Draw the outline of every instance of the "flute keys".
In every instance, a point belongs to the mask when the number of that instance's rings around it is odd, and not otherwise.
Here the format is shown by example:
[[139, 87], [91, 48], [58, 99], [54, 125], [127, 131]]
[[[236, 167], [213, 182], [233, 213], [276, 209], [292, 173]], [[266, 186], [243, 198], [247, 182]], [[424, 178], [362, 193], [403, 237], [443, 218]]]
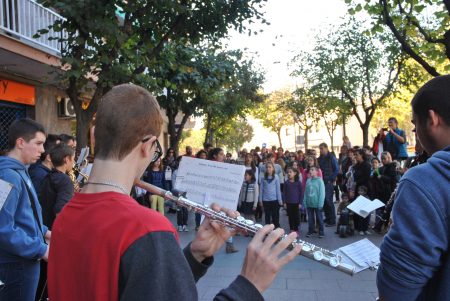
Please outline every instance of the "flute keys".
[[256, 224], [251, 220], [245, 220], [245, 222], [247, 225], [251, 225], [249, 226]]
[[254, 227], [257, 231], [262, 228], [264, 227], [260, 224], [255, 224]]
[[308, 245], [303, 245], [302, 250], [306, 252], [310, 252], [311, 251], [311, 247]]
[[245, 218], [241, 216], [239, 216], [235, 218], [238, 220], [236, 221], [243, 222], [245, 221]]
[[320, 261], [324, 258], [324, 254], [320, 251], [316, 251], [315, 253], [314, 251], [314, 259], [318, 261]]
[[338, 258], [337, 257], [334, 257], [330, 258], [329, 262], [330, 266], [335, 268], [336, 267], [338, 266], [340, 262]]

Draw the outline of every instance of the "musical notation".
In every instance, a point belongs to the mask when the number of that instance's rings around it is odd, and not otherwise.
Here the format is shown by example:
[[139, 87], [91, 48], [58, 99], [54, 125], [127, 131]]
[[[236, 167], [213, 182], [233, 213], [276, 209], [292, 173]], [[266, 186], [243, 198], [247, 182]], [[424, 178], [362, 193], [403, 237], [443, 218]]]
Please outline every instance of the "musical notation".
[[[218, 200], [222, 200], [226, 202], [234, 202], [234, 200], [220, 195], [212, 194], [211, 196], [210, 194], [210, 198]], [[198, 191], [193, 189], [188, 188], [184, 190], [188, 193], [188, 195], [194, 194], [197, 195], [204, 197], [206, 194], [206, 193]]]
[[237, 184], [241, 184], [242, 182], [243, 181], [239, 181], [222, 177], [218, 176], [210, 175], [199, 174], [194, 172], [188, 172], [187, 171], [186, 176], [198, 177], [203, 178], [210, 180], [214, 180], [227, 183]]
[[205, 187], [226, 192], [235, 193], [239, 191], [235, 189], [228, 187], [215, 184], [208, 184], [204, 182], [200, 181], [190, 180], [183, 179], [185, 180], [182, 180], [182, 184], [192, 185], [194, 186]]

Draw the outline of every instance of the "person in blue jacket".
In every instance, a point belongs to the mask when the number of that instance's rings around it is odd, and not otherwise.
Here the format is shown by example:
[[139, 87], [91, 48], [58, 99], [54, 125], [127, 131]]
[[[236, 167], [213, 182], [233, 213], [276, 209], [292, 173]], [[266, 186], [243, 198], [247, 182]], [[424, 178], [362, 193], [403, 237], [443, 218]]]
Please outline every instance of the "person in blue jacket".
[[411, 102], [412, 110], [412, 119], [418, 139], [431, 158], [425, 163], [408, 170], [402, 178], [397, 189], [392, 215], [391, 226], [380, 247], [380, 263], [377, 274], [377, 284], [379, 292], [380, 300], [450, 300], [450, 162], [450, 75], [442, 75], [431, 80], [420, 88]]
[[388, 151], [391, 155], [393, 160], [401, 161], [408, 159], [407, 148], [407, 144], [405, 131], [398, 128], [398, 122], [396, 118], [390, 117], [388, 120], [389, 127], [387, 128], [388, 132], [384, 141], [384, 150]]
[[[35, 162], [44, 151], [43, 145], [46, 139], [46, 130], [41, 124], [30, 119], [24, 118], [12, 123], [9, 132], [9, 153], [7, 157], [0, 157], [0, 179], [14, 185], [0, 212], [0, 275], [5, 286], [0, 292], [0, 300], [34, 300], [38, 283], [40, 270], [40, 259], [48, 260], [49, 246], [45, 243], [44, 238], [50, 239], [51, 233], [42, 223], [42, 211], [34, 188], [25, 166]], [[36, 217], [33, 211], [33, 204], [36, 209]]]

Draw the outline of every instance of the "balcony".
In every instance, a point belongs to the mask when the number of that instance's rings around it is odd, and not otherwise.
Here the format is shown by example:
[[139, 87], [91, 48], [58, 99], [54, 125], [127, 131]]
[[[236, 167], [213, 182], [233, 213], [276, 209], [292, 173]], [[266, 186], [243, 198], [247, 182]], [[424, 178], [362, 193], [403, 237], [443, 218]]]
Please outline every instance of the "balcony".
[[41, 29], [46, 29], [57, 20], [64, 19], [56, 13], [31, 0], [0, 0], [0, 33], [8, 36], [50, 54], [60, 58], [62, 44], [56, 40], [48, 40], [49, 37], [61, 37], [64, 33], [51, 30], [37, 39], [32, 37]]

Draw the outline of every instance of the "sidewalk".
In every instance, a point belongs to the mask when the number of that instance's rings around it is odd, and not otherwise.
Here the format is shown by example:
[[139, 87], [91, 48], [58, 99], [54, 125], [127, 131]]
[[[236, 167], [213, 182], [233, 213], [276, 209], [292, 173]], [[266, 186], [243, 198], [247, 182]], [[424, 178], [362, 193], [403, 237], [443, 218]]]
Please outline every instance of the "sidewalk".
[[[274, 282], [263, 294], [265, 300], [272, 301], [287, 300], [291, 301], [300, 300], [304, 301], [317, 300], [373, 300], [377, 297], [376, 272], [368, 270], [359, 273], [352, 277], [302, 256], [299, 256], [284, 267], [277, 276]], [[237, 253], [226, 255], [225, 246], [216, 253], [214, 263], [207, 273], [197, 284], [199, 300], [212, 300], [221, 289], [225, 288], [240, 274], [245, 256], [247, 246], [252, 238], [241, 236], [233, 236], [234, 246], [241, 251]], [[306, 238], [307, 223], [303, 222], [300, 238], [324, 248], [333, 250], [362, 239], [367, 238], [379, 247], [384, 237], [372, 231], [372, 235], [361, 236], [357, 234], [352, 237], [342, 238], [335, 234], [336, 227], [325, 227], [325, 236], [322, 240], [318, 238], [317, 233], [312, 238]], [[190, 232], [178, 232], [182, 249], [194, 239], [196, 234], [195, 227], [194, 213], [189, 212], [188, 228]], [[280, 211], [281, 228], [289, 230], [288, 219], [285, 211]], [[166, 215], [176, 228], [176, 214], [166, 214]]]

